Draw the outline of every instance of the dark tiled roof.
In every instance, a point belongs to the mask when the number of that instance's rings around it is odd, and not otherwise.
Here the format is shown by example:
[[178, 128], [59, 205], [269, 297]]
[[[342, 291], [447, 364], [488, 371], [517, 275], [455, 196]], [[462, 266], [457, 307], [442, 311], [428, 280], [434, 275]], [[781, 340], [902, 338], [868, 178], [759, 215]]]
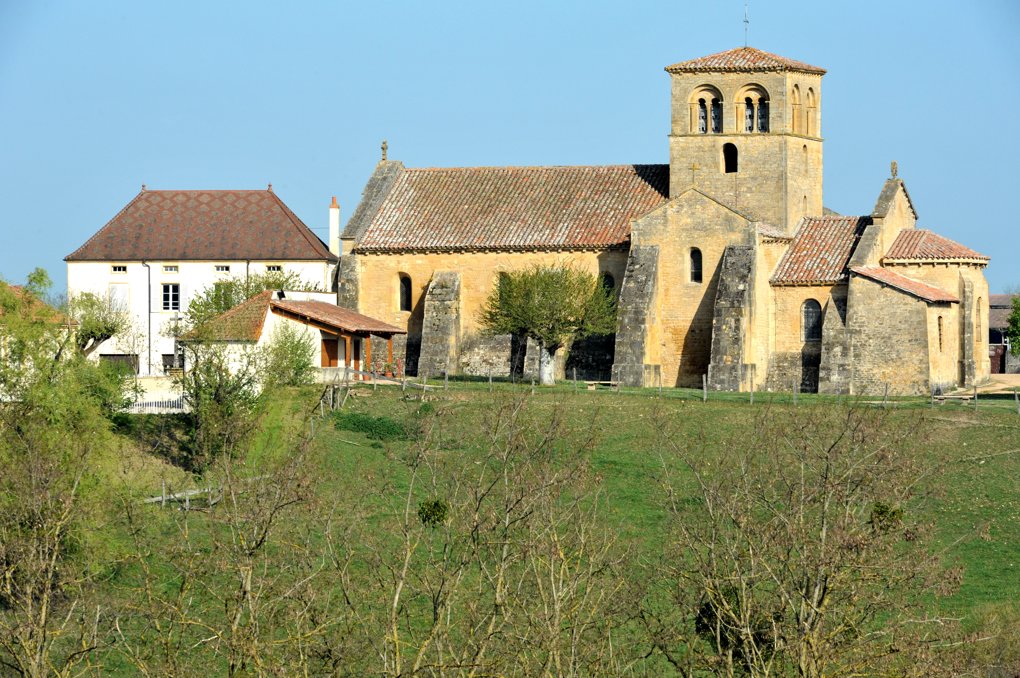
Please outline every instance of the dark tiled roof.
[[66, 257], [66, 261], [217, 260], [336, 260], [324, 243], [270, 190], [143, 190], [109, 222], [78, 249]]
[[958, 298], [936, 287], [896, 273], [889, 269], [878, 266], [858, 266], [851, 269], [853, 273], [890, 286], [930, 302], [959, 302]]
[[847, 281], [847, 265], [864, 230], [873, 221], [868, 216], [825, 216], [820, 217], [806, 217], [801, 220], [792, 243], [780, 261], [771, 279], [771, 284], [782, 285], [813, 284], [832, 284]]
[[825, 74], [825, 69], [750, 47], [742, 47], [678, 63], [666, 67], [666, 71], [672, 73], [695, 72], [777, 72], [794, 71], [818, 74]]
[[1012, 301], [1015, 297], [1020, 298], [1020, 295], [1000, 294], [989, 295], [989, 328], [1002, 329], [1009, 327], [1009, 317], [1012, 312]]
[[975, 260], [988, 261], [989, 258], [956, 242], [928, 230], [916, 229], [905, 229], [899, 233], [896, 239], [885, 255], [885, 259], [906, 260]]
[[384, 322], [326, 302], [310, 300], [306, 301], [274, 300], [271, 304], [274, 311], [282, 311], [287, 314], [294, 315], [324, 324], [336, 329], [352, 333], [366, 333], [380, 335], [406, 334], [406, 331]]
[[397, 176], [367, 225], [361, 226], [356, 251], [379, 252], [405, 251], [599, 249], [627, 245], [631, 221], [664, 202], [668, 196], [669, 165], [625, 165], [619, 166], [459, 168], [405, 169]]

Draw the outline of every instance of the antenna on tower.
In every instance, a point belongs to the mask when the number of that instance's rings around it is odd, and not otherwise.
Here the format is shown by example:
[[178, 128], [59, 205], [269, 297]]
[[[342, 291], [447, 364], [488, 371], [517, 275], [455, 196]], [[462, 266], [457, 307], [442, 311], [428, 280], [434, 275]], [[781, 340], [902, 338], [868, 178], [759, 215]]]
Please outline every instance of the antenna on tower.
[[748, 12], [748, 0], [745, 0], [745, 7], [743, 23], [744, 23], [744, 36], [745, 38], [744, 43], [745, 49], [748, 45], [749, 17]]

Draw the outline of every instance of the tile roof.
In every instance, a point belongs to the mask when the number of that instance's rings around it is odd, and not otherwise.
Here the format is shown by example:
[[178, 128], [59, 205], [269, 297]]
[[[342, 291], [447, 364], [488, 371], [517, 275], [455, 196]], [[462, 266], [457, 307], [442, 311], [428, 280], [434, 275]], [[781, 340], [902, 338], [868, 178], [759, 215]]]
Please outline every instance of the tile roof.
[[27, 321], [76, 326], [76, 322], [70, 319], [60, 311], [47, 303], [22, 286], [18, 285], [12, 285], [0, 280], [0, 321], [8, 311], [17, 311], [21, 319]]
[[775, 285], [828, 284], [843, 282], [848, 278], [847, 265], [865, 228], [873, 222], [868, 216], [823, 216], [819, 217], [804, 217], [801, 221], [791, 244], [777, 266], [770, 282]]
[[777, 72], [794, 71], [818, 74], [825, 74], [825, 69], [750, 47], [742, 47], [670, 65], [665, 70], [671, 73], [698, 72]]
[[853, 273], [890, 286], [930, 302], [943, 302], [958, 303], [958, 298], [936, 287], [899, 274], [881, 266], [858, 266], [851, 269]]
[[993, 294], [989, 296], [989, 327], [997, 329], [1007, 328], [1009, 325], [1009, 317], [1012, 312], [1012, 298], [1020, 298], [1020, 295], [998, 294]]
[[209, 341], [233, 341], [256, 342], [261, 336], [267, 310], [274, 294], [273, 290], [266, 290], [248, 299], [218, 316], [211, 319], [194, 330], [184, 335], [183, 339], [199, 339]]
[[65, 261], [221, 260], [336, 260], [324, 243], [270, 190], [143, 190], [109, 222], [78, 249], [66, 257]]
[[792, 240], [792, 236], [788, 235], [783, 229], [763, 222], [756, 222], [755, 226], [758, 234], [762, 236], [763, 238], [773, 240]]
[[989, 257], [985, 256], [958, 243], [928, 230], [916, 229], [905, 229], [898, 234], [896, 239], [885, 255], [885, 259], [900, 260], [973, 260], [988, 261]]
[[497, 167], [402, 169], [374, 213], [360, 229], [356, 251], [367, 252], [481, 250], [495, 251], [606, 248], [627, 245], [631, 221], [666, 201], [668, 193], [669, 165], [624, 165], [616, 166], [546, 167]]
[[306, 301], [275, 300], [270, 303], [274, 311], [278, 310], [291, 315], [296, 315], [351, 333], [366, 333], [379, 335], [406, 334], [406, 331], [392, 325], [345, 308], [321, 301], [310, 300]]

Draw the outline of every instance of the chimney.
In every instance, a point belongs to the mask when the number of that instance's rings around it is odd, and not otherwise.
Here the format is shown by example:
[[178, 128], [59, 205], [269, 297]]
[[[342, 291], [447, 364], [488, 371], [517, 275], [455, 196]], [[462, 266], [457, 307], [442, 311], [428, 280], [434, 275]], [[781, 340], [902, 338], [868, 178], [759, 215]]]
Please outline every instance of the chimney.
[[328, 243], [330, 252], [338, 257], [341, 255], [340, 232], [340, 209], [336, 197], [333, 195], [329, 211], [329, 239]]

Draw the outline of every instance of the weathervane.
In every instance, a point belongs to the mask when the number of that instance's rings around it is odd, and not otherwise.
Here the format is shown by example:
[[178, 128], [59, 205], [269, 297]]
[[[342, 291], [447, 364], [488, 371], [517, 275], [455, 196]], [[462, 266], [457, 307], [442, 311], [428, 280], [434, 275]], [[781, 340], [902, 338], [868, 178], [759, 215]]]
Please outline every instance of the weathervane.
[[744, 43], [745, 49], [748, 45], [749, 17], [748, 12], [748, 0], [745, 0], [745, 9], [743, 22], [744, 24], [744, 31], [745, 37]]

